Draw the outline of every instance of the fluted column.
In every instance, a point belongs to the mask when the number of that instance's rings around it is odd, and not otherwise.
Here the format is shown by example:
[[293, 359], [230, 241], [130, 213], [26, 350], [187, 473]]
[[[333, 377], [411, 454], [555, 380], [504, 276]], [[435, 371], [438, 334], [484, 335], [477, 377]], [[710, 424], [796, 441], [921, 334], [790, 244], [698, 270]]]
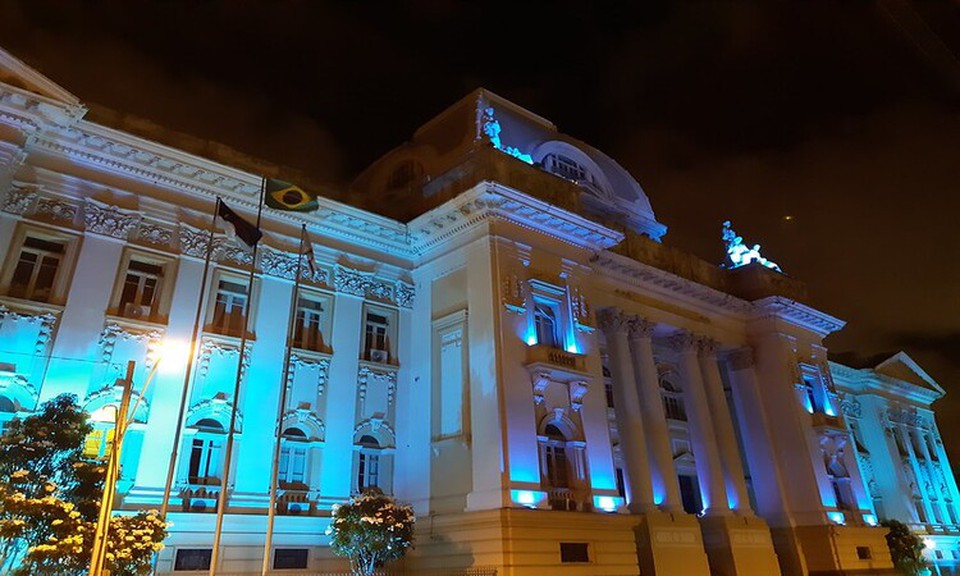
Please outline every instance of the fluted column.
[[682, 511], [683, 507], [674, 465], [669, 433], [664, 411], [656, 363], [653, 352], [652, 337], [655, 324], [640, 316], [633, 316], [629, 322], [629, 345], [634, 373], [637, 380], [647, 450], [652, 459], [651, 471], [654, 496], [654, 501], [658, 503], [662, 509], [672, 512]]
[[712, 339], [703, 337], [700, 341], [700, 364], [717, 441], [724, 473], [727, 494], [734, 497], [731, 507], [741, 513], [749, 515], [753, 513], [749, 500], [740, 452], [731, 415], [724, 390], [717, 358], [717, 343]]
[[626, 493], [629, 511], [636, 513], [654, 509], [651, 477], [648, 465], [648, 457], [646, 445], [643, 435], [643, 422], [628, 342], [628, 319], [621, 311], [613, 309], [604, 309], [598, 315], [600, 327], [605, 333], [609, 365], [613, 382], [614, 406], [621, 453], [624, 461], [627, 481]]
[[680, 363], [689, 429], [701, 494], [706, 505], [704, 510], [709, 514], [729, 514], [729, 509], [725, 489], [721, 462], [709, 405], [706, 394], [698, 357], [698, 338], [690, 332], [682, 331], [671, 338], [671, 343], [680, 354]]

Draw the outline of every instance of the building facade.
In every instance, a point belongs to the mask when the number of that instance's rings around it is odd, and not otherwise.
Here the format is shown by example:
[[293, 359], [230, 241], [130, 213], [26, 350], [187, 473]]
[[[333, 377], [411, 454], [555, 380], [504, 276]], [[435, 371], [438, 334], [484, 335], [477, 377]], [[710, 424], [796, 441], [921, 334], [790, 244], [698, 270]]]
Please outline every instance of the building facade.
[[[113, 115], [91, 113], [76, 97], [0, 50], [0, 421], [22, 416], [60, 393], [75, 393], [97, 427], [85, 448], [102, 455], [128, 361], [135, 361], [135, 399], [153, 367], [157, 369], [125, 441], [118, 501], [122, 511], [160, 506], [170, 454], [176, 453], [170, 536], [159, 563], [161, 574], [204, 570], [210, 562], [217, 501], [228, 502], [219, 565], [224, 572], [258, 571], [262, 560], [273, 445], [282, 434], [276, 525], [270, 562], [277, 571], [342, 568], [326, 546], [331, 507], [374, 485], [413, 505], [418, 515], [418, 547], [404, 563], [410, 571], [487, 567], [509, 576], [548, 574], [837, 574], [888, 570], [892, 566], [878, 518], [899, 518], [928, 536], [931, 557], [946, 567], [960, 555], [959, 495], [930, 406], [944, 391], [903, 353], [867, 370], [830, 363], [822, 340], [844, 323], [808, 305], [804, 285], [762, 262], [724, 269], [664, 244], [665, 231], [638, 181], [602, 152], [559, 132], [552, 123], [485, 90], [475, 91], [417, 130], [411, 141], [384, 155], [343, 191], [320, 190], [319, 209], [309, 213], [263, 210], [261, 244], [255, 254], [211, 216], [217, 197], [253, 221], [263, 174], [278, 170], [213, 145], [170, 146], [171, 134]], [[301, 270], [301, 288], [293, 302], [300, 225], [310, 233], [316, 267]], [[190, 342], [197, 319], [200, 331], [190, 364], [160, 358], [163, 341]], [[236, 409], [234, 456], [225, 470], [225, 442]], [[292, 334], [289, 369], [284, 371], [287, 335]]]

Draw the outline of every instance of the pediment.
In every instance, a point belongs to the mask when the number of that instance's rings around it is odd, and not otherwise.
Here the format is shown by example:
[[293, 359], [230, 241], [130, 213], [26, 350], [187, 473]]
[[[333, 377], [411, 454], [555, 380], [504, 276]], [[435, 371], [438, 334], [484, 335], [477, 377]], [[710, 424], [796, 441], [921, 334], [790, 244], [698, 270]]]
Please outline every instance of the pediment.
[[7, 51], [0, 49], [0, 82], [67, 105], [79, 105], [80, 101], [77, 97], [42, 74], [15, 57]]
[[942, 395], [945, 393], [944, 389], [911, 358], [906, 353], [901, 351], [880, 363], [873, 369], [876, 373], [909, 383], [919, 387], [935, 391]]

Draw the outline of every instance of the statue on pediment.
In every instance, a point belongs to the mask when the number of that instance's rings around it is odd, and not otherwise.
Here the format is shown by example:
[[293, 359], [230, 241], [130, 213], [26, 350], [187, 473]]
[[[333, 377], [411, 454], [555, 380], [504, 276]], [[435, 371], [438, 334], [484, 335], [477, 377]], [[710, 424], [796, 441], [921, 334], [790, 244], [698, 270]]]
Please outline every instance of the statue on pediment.
[[752, 262], [756, 262], [766, 267], [782, 273], [781, 268], [776, 263], [765, 258], [760, 254], [760, 244], [754, 244], [753, 247], [748, 247], [744, 242], [742, 237], [737, 235], [731, 226], [730, 220], [723, 222], [722, 238], [727, 246], [726, 250], [732, 264], [729, 268], [735, 268], [746, 265]]

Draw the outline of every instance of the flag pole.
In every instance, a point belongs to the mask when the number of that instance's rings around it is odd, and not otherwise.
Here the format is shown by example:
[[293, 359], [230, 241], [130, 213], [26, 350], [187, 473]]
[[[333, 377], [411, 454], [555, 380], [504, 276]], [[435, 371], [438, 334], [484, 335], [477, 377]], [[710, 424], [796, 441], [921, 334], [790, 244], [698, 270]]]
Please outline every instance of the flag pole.
[[[174, 437], [168, 467], [160, 513], [160, 517], [166, 521], [168, 512], [174, 476], [179, 450], [193, 365], [197, 352], [198, 339], [201, 317], [204, 305], [209, 268], [214, 246], [214, 231], [221, 201], [218, 196], [215, 203], [208, 235], [202, 278], [197, 304], [185, 374], [182, 389], [178, 413], [177, 423], [174, 430]], [[152, 573], [156, 575], [159, 553], [155, 553], [154, 558]]]
[[270, 482], [270, 493], [266, 534], [261, 572], [261, 576], [267, 576], [270, 569], [270, 561], [276, 510], [276, 504], [278, 488], [279, 463], [282, 449], [283, 417], [286, 408], [288, 391], [287, 380], [291, 358], [294, 331], [296, 330], [296, 313], [299, 294], [304, 246], [304, 241], [306, 225], [302, 224], [299, 242], [298, 253], [292, 300], [288, 316], [288, 327], [283, 369], [280, 381], [280, 395], [278, 405], [278, 412]]
[[[244, 308], [244, 324], [240, 340], [238, 364], [235, 381], [224, 461], [219, 492], [217, 502], [217, 511], [211, 560], [209, 571], [210, 576], [216, 576], [225, 511], [227, 506], [227, 492], [235, 435], [235, 428], [239, 402], [239, 396], [243, 372], [243, 364], [250, 322], [250, 311], [253, 298], [256, 267], [256, 260], [259, 242], [255, 242], [252, 249], [252, 258], [248, 281], [248, 295]], [[256, 228], [260, 229], [266, 184], [265, 176], [261, 182], [260, 196], [258, 206]]]

